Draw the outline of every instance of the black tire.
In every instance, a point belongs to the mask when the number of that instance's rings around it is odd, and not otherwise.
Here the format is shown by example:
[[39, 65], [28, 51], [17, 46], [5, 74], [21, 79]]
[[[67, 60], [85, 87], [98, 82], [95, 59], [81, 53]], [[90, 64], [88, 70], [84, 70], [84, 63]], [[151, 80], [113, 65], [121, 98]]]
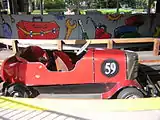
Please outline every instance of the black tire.
[[10, 83], [4, 82], [2, 82], [1, 84], [0, 82], [1, 86], [0, 84], [1, 88], [1, 92], [2, 96], [5, 96], [6, 94], [5, 95], [6, 91], [4, 90], [6, 90], [9, 84]]
[[121, 91], [120, 92], [117, 96], [117, 99], [129, 99], [142, 98], [144, 97], [143, 93], [136, 88], [126, 88]]
[[30, 95], [31, 98], [35, 98], [36, 97], [40, 94], [39, 91], [38, 91], [32, 87], [28, 87], [29, 90], [31, 94]]
[[14, 83], [16, 84], [11, 84], [9, 87], [8, 85], [7, 92], [8, 93], [7, 96], [12, 97], [18, 97], [25, 98], [29, 98], [29, 92], [26, 87], [22, 84]]

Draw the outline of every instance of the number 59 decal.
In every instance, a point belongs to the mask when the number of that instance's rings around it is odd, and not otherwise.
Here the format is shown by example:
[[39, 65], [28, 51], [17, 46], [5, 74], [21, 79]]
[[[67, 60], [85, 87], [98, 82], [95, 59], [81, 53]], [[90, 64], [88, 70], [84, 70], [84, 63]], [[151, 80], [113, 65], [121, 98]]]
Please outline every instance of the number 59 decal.
[[101, 69], [101, 71], [105, 76], [110, 77], [114, 77], [119, 71], [119, 66], [118, 62], [112, 59], [107, 59], [109, 60], [105, 60], [102, 64]]

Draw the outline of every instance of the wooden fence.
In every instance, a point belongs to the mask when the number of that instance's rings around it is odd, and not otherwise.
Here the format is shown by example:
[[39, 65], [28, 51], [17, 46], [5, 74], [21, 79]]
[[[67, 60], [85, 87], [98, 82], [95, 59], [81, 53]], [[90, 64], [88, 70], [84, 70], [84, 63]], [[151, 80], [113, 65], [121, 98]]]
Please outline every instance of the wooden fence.
[[153, 55], [158, 56], [160, 51], [159, 52], [160, 40], [157, 38], [126, 38], [124, 39], [96, 39], [80, 40], [43, 40], [27, 39], [0, 39], [0, 43], [7, 44], [5, 45], [13, 46], [13, 50], [16, 51], [17, 47], [16, 49], [15, 41], [18, 41], [18, 45], [21, 44], [21, 46], [26, 45], [56, 45], [58, 50], [63, 50], [63, 46], [66, 45], [82, 45], [86, 43], [86, 42], [90, 42], [91, 45], [98, 45], [102, 44], [107, 46], [106, 47], [109, 49], [112, 49], [114, 44], [123, 44], [121, 43], [125, 44], [130, 43], [130, 44], [135, 43], [139, 43], [137, 44], [144, 43], [153, 43]]

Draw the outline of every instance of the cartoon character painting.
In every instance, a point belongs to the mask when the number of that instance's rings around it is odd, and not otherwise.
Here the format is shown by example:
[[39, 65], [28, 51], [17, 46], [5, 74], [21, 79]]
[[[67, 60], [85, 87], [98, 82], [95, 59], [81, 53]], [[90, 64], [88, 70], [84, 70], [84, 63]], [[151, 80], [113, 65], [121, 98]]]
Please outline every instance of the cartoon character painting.
[[112, 35], [111, 34], [107, 32], [107, 26], [103, 24], [100, 23], [97, 25], [92, 18], [88, 17], [87, 18], [86, 24], [87, 23], [88, 25], [88, 22], [90, 19], [93, 24], [95, 28], [95, 39], [108, 39], [112, 37]]
[[126, 19], [125, 20], [125, 25], [120, 26], [115, 29], [114, 32], [114, 37], [117, 38], [136, 38], [141, 36], [139, 32], [138, 33], [138, 29], [142, 24], [143, 26], [144, 22], [143, 17], [139, 15], [134, 15], [136, 16], [132, 16]]

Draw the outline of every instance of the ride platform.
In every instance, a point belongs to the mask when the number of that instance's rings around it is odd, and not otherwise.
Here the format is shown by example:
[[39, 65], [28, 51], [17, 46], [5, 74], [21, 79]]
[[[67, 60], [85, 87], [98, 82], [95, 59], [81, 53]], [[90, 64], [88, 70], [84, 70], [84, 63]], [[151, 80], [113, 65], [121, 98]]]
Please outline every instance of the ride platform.
[[127, 99], [123, 100], [119, 99], [115, 100], [104, 100], [82, 99], [75, 99], [41, 99], [37, 98], [33, 99], [19, 98], [14, 98], [0, 97], [0, 119], [5, 120], [37, 120], [91, 120], [104, 120], [108, 119], [117, 120], [117, 119], [122, 120], [129, 120], [127, 119], [134, 120], [159, 120], [160, 116], [160, 98], [156, 98], [134, 99]]

